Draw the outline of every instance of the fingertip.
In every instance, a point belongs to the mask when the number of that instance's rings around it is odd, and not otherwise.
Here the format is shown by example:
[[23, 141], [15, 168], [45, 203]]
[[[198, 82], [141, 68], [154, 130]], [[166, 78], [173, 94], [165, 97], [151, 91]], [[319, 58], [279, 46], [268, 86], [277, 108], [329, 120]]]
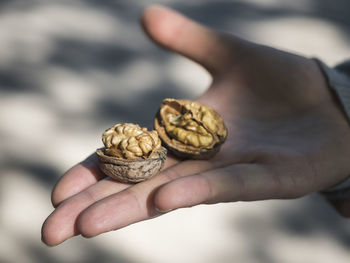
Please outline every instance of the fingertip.
[[76, 229], [79, 234], [85, 238], [91, 238], [97, 235], [97, 232], [95, 224], [91, 221], [91, 217], [87, 216], [85, 212], [82, 212], [79, 216], [76, 222]]
[[178, 18], [184, 17], [183, 16], [171, 9], [161, 6], [157, 5], [153, 5], [145, 9], [141, 18], [141, 24], [144, 30], [150, 38], [159, 44], [167, 47], [173, 40], [177, 36], [176, 32], [178, 28], [177, 26], [182, 20]]
[[56, 245], [56, 243], [52, 239], [50, 233], [47, 229], [47, 222], [49, 218], [47, 218], [43, 224], [41, 230], [41, 241], [46, 245], [50, 247], [52, 247]]
[[115, 224], [117, 223], [113, 213], [111, 213], [113, 205], [112, 207], [102, 201], [101, 201], [92, 205], [82, 212], [78, 217], [75, 224], [76, 230], [79, 234], [85, 238], [91, 238], [106, 232], [108, 232], [116, 229]]
[[61, 181], [63, 177], [60, 178], [60, 179], [55, 185], [51, 193], [51, 203], [54, 208], [56, 208], [66, 199], [65, 196], [64, 192], [60, 190], [59, 184], [61, 184]]
[[142, 18], [150, 18], [155, 15], [160, 14], [164, 12], [173, 12], [172, 9], [166, 7], [161, 5], [155, 4], [149, 6], [144, 9]]
[[221, 33], [211, 29], [171, 9], [161, 6], [150, 6], [144, 10], [141, 20], [142, 27], [148, 36], [154, 41], [165, 48], [180, 54], [201, 65], [205, 68], [212, 74], [216, 74], [225, 70], [232, 65], [232, 61], [235, 57], [241, 42], [238, 38]]
[[51, 194], [51, 203], [55, 208], [60, 205], [63, 201], [87, 188], [98, 181], [105, 177], [99, 169], [95, 163], [90, 163], [87, 161], [85, 161], [73, 167], [64, 174], [59, 180], [54, 187]]
[[50, 247], [53, 247], [58, 245], [64, 241], [66, 239], [62, 237], [62, 231], [59, 231], [59, 228], [53, 226], [55, 225], [55, 221], [54, 223], [55, 218], [53, 218], [53, 214], [51, 214], [44, 222], [41, 229], [41, 239], [44, 244]]
[[155, 210], [161, 213], [165, 213], [168, 212], [177, 208], [178, 206], [179, 201], [177, 199], [177, 193], [167, 184], [158, 189], [157, 191], [154, 195], [153, 199]]
[[154, 204], [156, 209], [160, 212], [168, 212], [175, 209], [194, 206], [203, 203], [209, 199], [210, 193], [210, 187], [205, 177], [201, 177], [200, 175], [196, 175], [177, 179], [163, 186], [155, 193], [154, 200]]

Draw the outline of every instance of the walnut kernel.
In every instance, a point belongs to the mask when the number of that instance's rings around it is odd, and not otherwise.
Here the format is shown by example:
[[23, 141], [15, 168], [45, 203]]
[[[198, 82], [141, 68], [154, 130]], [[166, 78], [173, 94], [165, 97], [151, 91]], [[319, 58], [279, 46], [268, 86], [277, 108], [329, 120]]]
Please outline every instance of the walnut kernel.
[[158, 132], [161, 139], [169, 150], [178, 156], [196, 159], [207, 159], [212, 157], [218, 152], [221, 145], [225, 140], [227, 136], [227, 130], [222, 119], [219, 114], [209, 107], [195, 101], [185, 100], [165, 99], [162, 103], [154, 123], [155, 128]]
[[117, 124], [104, 132], [102, 136], [102, 140], [105, 146], [105, 149], [98, 149], [97, 152], [99, 159], [99, 164], [102, 171], [107, 175], [122, 182], [138, 182], [143, 181], [153, 176], [158, 173], [162, 166], [166, 157], [166, 149], [162, 147], [157, 131], [150, 131], [137, 125], [129, 123]]
[[115, 156], [115, 157], [128, 159], [133, 158], [147, 158], [151, 156], [155, 152], [159, 151], [161, 148], [161, 142], [156, 131], [149, 132], [146, 128], [142, 128], [138, 125], [133, 124], [129, 123], [123, 124], [118, 124], [105, 131], [102, 136], [102, 140], [106, 148], [106, 154], [110, 156]]

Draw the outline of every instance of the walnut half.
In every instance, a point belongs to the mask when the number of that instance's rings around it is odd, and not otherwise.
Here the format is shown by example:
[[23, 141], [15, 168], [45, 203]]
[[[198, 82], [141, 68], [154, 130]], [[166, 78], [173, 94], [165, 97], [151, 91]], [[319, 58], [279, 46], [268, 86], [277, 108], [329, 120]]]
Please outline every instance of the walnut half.
[[150, 131], [137, 125], [129, 123], [117, 124], [104, 132], [102, 138], [105, 148], [96, 150], [99, 160], [99, 165], [101, 170], [107, 175], [119, 181], [127, 183], [134, 183], [143, 181], [153, 176], [159, 172], [163, 165], [166, 157], [166, 149], [161, 146], [161, 142], [156, 131]]
[[220, 147], [227, 137], [227, 130], [221, 116], [211, 108], [195, 101], [170, 99], [165, 99], [162, 103], [158, 113], [154, 121], [154, 125], [161, 139], [169, 150], [176, 155], [182, 157], [196, 159], [207, 159], [212, 157], [219, 151]]

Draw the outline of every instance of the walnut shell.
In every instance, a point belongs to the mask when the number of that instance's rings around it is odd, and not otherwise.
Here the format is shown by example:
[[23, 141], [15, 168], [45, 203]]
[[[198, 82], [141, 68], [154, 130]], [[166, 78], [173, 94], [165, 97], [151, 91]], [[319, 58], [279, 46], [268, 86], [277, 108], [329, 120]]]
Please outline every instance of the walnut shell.
[[103, 148], [96, 151], [98, 158], [99, 162], [99, 166], [103, 173], [120, 182], [127, 183], [136, 183], [144, 181], [154, 176], [160, 171], [163, 166], [164, 162], [166, 158], [167, 150], [163, 147], [160, 148], [162, 149], [151, 157], [146, 159], [142, 158], [137, 158], [127, 159], [110, 156], [105, 154], [105, 149]]
[[126, 123], [122, 124], [117, 124], [105, 131], [102, 136], [102, 140], [105, 146], [105, 148], [98, 149], [96, 152], [98, 156], [99, 164], [100, 169], [108, 176], [121, 182], [130, 183], [135, 183], [147, 180], [159, 172], [163, 165], [166, 158], [167, 151], [161, 144], [157, 131], [149, 131], [145, 128], [142, 128], [138, 125], [130, 123]]
[[180, 157], [195, 159], [208, 159], [214, 156], [219, 151], [220, 147], [224, 142], [227, 136], [227, 129], [220, 115], [215, 110], [196, 101], [187, 100], [165, 99], [162, 103], [154, 121], [154, 126], [162, 141], [169, 151]]

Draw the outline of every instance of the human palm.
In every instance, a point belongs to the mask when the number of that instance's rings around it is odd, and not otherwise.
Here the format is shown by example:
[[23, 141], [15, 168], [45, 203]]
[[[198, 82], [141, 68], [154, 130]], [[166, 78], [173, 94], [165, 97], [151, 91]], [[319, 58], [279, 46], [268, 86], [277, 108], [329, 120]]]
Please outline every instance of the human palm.
[[330, 91], [315, 61], [267, 47], [254, 44], [235, 37], [213, 31], [185, 18], [171, 10], [158, 7], [153, 7], [146, 10], [143, 19], [143, 27], [153, 40], [164, 47], [181, 54], [204, 66], [213, 76], [213, 84], [198, 100], [212, 107], [221, 114], [228, 128], [228, 138], [217, 155], [209, 160], [179, 160], [169, 156], [161, 173], [150, 180], [134, 185], [123, 184], [106, 177], [100, 172], [94, 155], [71, 169], [62, 177], [53, 190], [52, 201], [56, 209], [45, 222], [42, 229], [43, 241], [49, 245], [56, 245], [77, 234], [89, 237], [120, 228], [136, 222], [154, 217], [177, 208], [193, 206], [197, 204], [283, 198], [294, 198], [326, 188], [343, 180], [350, 170], [350, 165], [345, 158], [350, 152], [350, 139], [349, 126], [337, 102]]

